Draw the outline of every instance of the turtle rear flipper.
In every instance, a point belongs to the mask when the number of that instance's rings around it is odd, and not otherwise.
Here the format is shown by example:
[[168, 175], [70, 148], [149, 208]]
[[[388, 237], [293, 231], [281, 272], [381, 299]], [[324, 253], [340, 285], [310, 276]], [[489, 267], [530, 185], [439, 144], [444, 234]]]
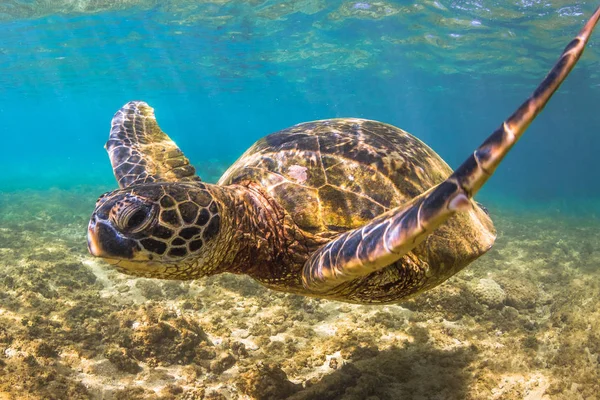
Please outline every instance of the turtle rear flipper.
[[153, 109], [146, 102], [132, 101], [123, 106], [112, 118], [110, 137], [105, 147], [109, 154], [114, 173], [120, 187], [125, 188], [134, 184], [154, 182], [199, 182], [200, 178], [196, 174], [195, 169], [177, 146], [158, 126]]
[[564, 80], [579, 59], [590, 36], [600, 17], [600, 6], [573, 41], [569, 43], [553, 68], [527, 101], [520, 106], [448, 179], [404, 205], [379, 216], [365, 226], [342, 234], [313, 253], [304, 266], [302, 279], [305, 288], [315, 293], [325, 293], [343, 283], [366, 275], [389, 266], [417, 246], [430, 234], [459, 210], [469, 210], [476, 206], [471, 199], [491, 176], [499, 164], [536, 116], [541, 112], [550, 98]]

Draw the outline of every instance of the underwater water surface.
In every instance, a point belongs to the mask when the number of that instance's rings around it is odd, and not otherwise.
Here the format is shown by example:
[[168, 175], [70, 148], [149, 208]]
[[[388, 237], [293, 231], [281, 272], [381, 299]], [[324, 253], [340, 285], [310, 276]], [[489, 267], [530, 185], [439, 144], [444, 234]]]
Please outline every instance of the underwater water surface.
[[144, 100], [154, 107], [160, 126], [174, 139], [206, 182], [214, 182], [251, 144], [267, 134], [304, 121], [338, 117], [359, 117], [383, 121], [409, 131], [430, 146], [455, 168], [533, 91], [598, 4], [587, 1], [299, 1], [9, 0], [0, 2], [0, 277], [0, 398], [281, 399], [388, 399], [411, 398], [594, 399], [600, 392], [600, 194], [598, 153], [600, 149], [600, 32], [596, 32], [577, 66], [477, 198], [488, 206], [499, 233], [495, 248], [441, 287], [403, 304], [387, 306], [356, 306], [271, 292], [247, 278], [224, 275], [186, 283], [127, 277], [88, 255], [85, 236], [88, 219], [98, 195], [117, 186], [104, 148], [113, 114], [129, 100]]

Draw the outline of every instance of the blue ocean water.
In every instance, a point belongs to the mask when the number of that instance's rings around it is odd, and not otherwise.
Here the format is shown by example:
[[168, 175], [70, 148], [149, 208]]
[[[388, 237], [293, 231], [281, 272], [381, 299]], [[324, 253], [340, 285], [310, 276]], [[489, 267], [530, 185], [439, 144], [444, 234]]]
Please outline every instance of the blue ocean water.
[[86, 229], [97, 196], [117, 186], [104, 147], [113, 113], [130, 100], [144, 100], [154, 107], [160, 125], [180, 146], [205, 181], [212, 182], [258, 138], [300, 122], [335, 117], [359, 117], [385, 121], [411, 132], [435, 149], [452, 167], [457, 167], [535, 88], [597, 5], [589, 1], [493, 0], [334, 1], [316, 0], [0, 0], [0, 359], [0, 399], [225, 399], [473, 399], [596, 398], [600, 390], [600, 196], [598, 152], [600, 148], [600, 30], [595, 33], [577, 67], [477, 197], [489, 209], [499, 234], [492, 250], [443, 284], [401, 304], [384, 306], [351, 305], [272, 291], [247, 277], [224, 274], [184, 282], [130, 277], [87, 252]]
[[[549, 6], [534, 1], [508, 5], [498, 1], [437, 2], [251, 1], [202, 2], [180, 1], [62, 2], [10, 1], [0, 3], [0, 86], [0, 111], [2, 146], [0, 185], [1, 190], [64, 188], [85, 184], [115, 185], [104, 147], [112, 114], [128, 100], [144, 100], [154, 107], [160, 124], [189, 157], [205, 180], [212, 181], [254, 141], [269, 133], [307, 120], [351, 116], [380, 120], [401, 127], [425, 141], [454, 168], [527, 97], [595, 6], [589, 3], [556, 2]], [[600, 203], [598, 152], [600, 148], [598, 101], [600, 97], [600, 39], [594, 36], [581, 62], [482, 193], [484, 199], [528, 207], [551, 207], [588, 213]]]

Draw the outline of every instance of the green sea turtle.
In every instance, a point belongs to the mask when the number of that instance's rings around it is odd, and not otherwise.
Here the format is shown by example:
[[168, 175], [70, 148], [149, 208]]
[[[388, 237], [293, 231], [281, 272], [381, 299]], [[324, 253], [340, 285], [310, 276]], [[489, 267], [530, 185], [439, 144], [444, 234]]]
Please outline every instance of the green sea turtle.
[[256, 143], [227, 170], [217, 184], [203, 184], [188, 160], [176, 145], [158, 126], [152, 108], [142, 102], [130, 102], [115, 114], [106, 148], [120, 189], [104, 194], [98, 201], [88, 227], [88, 248], [93, 255], [104, 258], [125, 273], [147, 277], [187, 280], [225, 272], [248, 275], [270, 288], [281, 291], [357, 303], [389, 303], [413, 296], [440, 284], [491, 248], [495, 238], [493, 225], [485, 210], [472, 199], [575, 65], [600, 15], [600, 7], [578, 35], [566, 48], [555, 66], [532, 95], [454, 172], [432, 149], [406, 132], [381, 122], [347, 118], [303, 123], [267, 136]]

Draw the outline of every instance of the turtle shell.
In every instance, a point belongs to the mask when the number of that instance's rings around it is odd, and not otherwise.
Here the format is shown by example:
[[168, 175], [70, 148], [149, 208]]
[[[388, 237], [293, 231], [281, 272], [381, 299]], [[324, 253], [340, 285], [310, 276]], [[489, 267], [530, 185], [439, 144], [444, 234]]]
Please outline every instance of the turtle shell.
[[257, 142], [242, 155], [225, 173], [218, 183], [224, 185], [244, 182], [249, 180], [261, 184], [283, 207], [301, 229], [319, 236], [329, 236], [362, 226], [381, 213], [401, 205], [447, 178], [452, 172], [451, 168], [428, 146], [410, 134], [394, 126], [375, 121], [359, 119], [331, 119], [300, 124], [267, 136]]

